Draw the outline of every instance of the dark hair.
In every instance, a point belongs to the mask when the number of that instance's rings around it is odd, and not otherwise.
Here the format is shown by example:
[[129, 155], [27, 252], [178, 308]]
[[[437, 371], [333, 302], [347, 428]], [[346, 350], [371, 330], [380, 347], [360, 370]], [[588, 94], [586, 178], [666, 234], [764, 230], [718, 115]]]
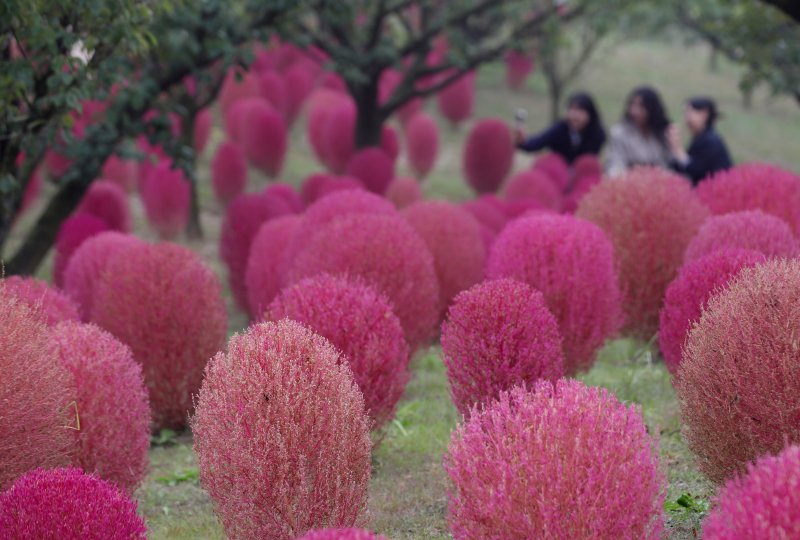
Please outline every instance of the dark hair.
[[658, 92], [653, 88], [649, 86], [641, 86], [634, 89], [627, 99], [624, 114], [624, 119], [629, 122], [631, 121], [629, 114], [630, 105], [636, 97], [640, 98], [647, 113], [647, 127], [655, 136], [664, 141], [666, 137], [666, 130], [670, 124], [670, 120], [668, 116], [660, 96]]
[[601, 118], [593, 99], [590, 94], [580, 91], [570, 95], [567, 100], [567, 107], [580, 109], [586, 112], [589, 116], [589, 120], [584, 130], [585, 133], [590, 134], [604, 133], [604, 130]]
[[704, 111], [708, 113], [708, 117], [705, 129], [707, 131], [713, 128], [716, 121], [720, 116], [715, 102], [712, 98], [704, 96], [696, 96], [687, 100], [687, 105], [693, 109], [700, 111]]

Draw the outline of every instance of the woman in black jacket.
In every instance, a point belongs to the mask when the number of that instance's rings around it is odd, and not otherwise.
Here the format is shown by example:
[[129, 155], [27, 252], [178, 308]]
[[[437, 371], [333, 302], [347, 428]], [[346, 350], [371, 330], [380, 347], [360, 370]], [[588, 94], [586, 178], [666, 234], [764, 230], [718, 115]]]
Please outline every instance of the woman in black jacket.
[[599, 154], [605, 142], [606, 136], [599, 114], [590, 95], [581, 91], [570, 96], [567, 102], [567, 110], [565, 118], [557, 122], [547, 129], [528, 138], [520, 128], [516, 130], [515, 135], [517, 147], [523, 151], [532, 152], [544, 149], [548, 149], [562, 156], [568, 164], [573, 163], [578, 156], [585, 154]]
[[733, 166], [725, 141], [714, 129], [718, 114], [716, 105], [713, 99], [706, 97], [696, 97], [688, 100], [685, 110], [685, 122], [692, 135], [692, 140], [688, 148], [684, 150], [679, 132], [676, 126], [671, 126], [669, 132], [669, 141], [673, 157], [672, 168], [690, 178], [694, 186], [710, 175]]

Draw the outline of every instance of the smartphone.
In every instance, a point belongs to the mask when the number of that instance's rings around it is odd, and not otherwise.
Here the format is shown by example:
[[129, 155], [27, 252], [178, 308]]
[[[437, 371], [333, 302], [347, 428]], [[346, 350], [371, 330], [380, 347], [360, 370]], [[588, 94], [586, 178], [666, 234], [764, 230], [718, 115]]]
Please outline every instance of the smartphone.
[[516, 127], [522, 129], [524, 126], [528, 116], [528, 111], [523, 108], [516, 108], [514, 115], [514, 121]]

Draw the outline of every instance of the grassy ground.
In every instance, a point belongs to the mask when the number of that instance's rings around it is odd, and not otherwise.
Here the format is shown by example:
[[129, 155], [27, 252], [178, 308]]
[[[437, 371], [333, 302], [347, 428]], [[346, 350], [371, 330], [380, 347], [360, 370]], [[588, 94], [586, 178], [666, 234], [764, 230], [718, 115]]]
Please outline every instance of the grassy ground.
[[[618, 116], [628, 90], [643, 81], [660, 87], [674, 116], [678, 116], [685, 97], [699, 93], [715, 95], [728, 118], [719, 125], [738, 161], [761, 159], [778, 162], [799, 171], [800, 108], [789, 100], [757, 95], [751, 110], [743, 110], [737, 88], [736, 67], [723, 63], [715, 74], [706, 71], [707, 51], [702, 48], [687, 49], [679, 45], [635, 42], [601, 53], [575, 85], [593, 91], [608, 124]], [[447, 383], [437, 348], [418, 355], [413, 364], [414, 374], [395, 418], [373, 456], [374, 469], [370, 492], [370, 527], [392, 539], [449, 538], [446, 521], [447, 480], [441, 467], [442, 456], [458, 416], [449, 399]], [[589, 384], [604, 386], [614, 391], [620, 399], [641, 405], [650, 433], [659, 437], [661, 456], [670, 482], [668, 502], [687, 492], [701, 500], [691, 507], [698, 508], [713, 491], [694, 469], [691, 457], [681, 438], [677, 406], [667, 371], [647, 347], [628, 341], [614, 341], [603, 350], [594, 369], [580, 378]], [[224, 538], [208, 499], [197, 483], [197, 472], [189, 433], [163, 438], [165, 443], [151, 449], [151, 472], [137, 494], [153, 539]], [[480, 73], [475, 115], [509, 118], [517, 106], [527, 107], [531, 129], [546, 125], [549, 110], [542, 79], [534, 76], [525, 92], [512, 94], [502, 84], [502, 66], [489, 66]], [[467, 127], [456, 130], [444, 128], [440, 161], [425, 186], [427, 196], [461, 200], [470, 196], [460, 177], [460, 149]], [[191, 245], [224, 277], [216, 246], [222, 212], [211, 196], [208, 179], [209, 149], [199, 162], [206, 241]], [[284, 179], [297, 184], [305, 175], [318, 169], [303, 137], [302, 128], [296, 126]], [[699, 512], [680, 508], [669, 513], [669, 538], [693, 538]], [[231, 306], [231, 332], [245, 327], [246, 319]], [[36, 211], [21, 220], [12, 247], [28, 227]], [[139, 234], [149, 237], [141, 215], [141, 208], [135, 203]], [[223, 136], [218, 127], [212, 136], [211, 151]], [[251, 177], [251, 189], [260, 189], [265, 180]], [[515, 166], [522, 169], [530, 159], [518, 155]], [[39, 273], [45, 278], [51, 274], [49, 261]], [[401, 173], [407, 172], [401, 161]]]

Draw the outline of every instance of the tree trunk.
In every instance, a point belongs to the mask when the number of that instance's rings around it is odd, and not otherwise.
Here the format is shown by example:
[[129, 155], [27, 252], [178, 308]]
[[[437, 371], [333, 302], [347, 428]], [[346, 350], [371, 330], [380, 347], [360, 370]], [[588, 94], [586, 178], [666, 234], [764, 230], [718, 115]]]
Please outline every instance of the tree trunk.
[[365, 84], [357, 87], [351, 87], [350, 91], [355, 101], [357, 113], [355, 136], [355, 148], [358, 149], [374, 146], [380, 146], [384, 119], [379, 115], [378, 90], [378, 76], [374, 76], [372, 80]]
[[[189, 239], [195, 240], [203, 238], [203, 232], [200, 221], [200, 215], [198, 181], [196, 173], [196, 156], [193, 149], [191, 167], [193, 172], [189, 175], [190, 189], [190, 212], [189, 219], [187, 223], [186, 234]], [[182, 144], [190, 148], [194, 147], [194, 128], [198, 109], [191, 104], [187, 104], [189, 113], [186, 117], [182, 119]]]

